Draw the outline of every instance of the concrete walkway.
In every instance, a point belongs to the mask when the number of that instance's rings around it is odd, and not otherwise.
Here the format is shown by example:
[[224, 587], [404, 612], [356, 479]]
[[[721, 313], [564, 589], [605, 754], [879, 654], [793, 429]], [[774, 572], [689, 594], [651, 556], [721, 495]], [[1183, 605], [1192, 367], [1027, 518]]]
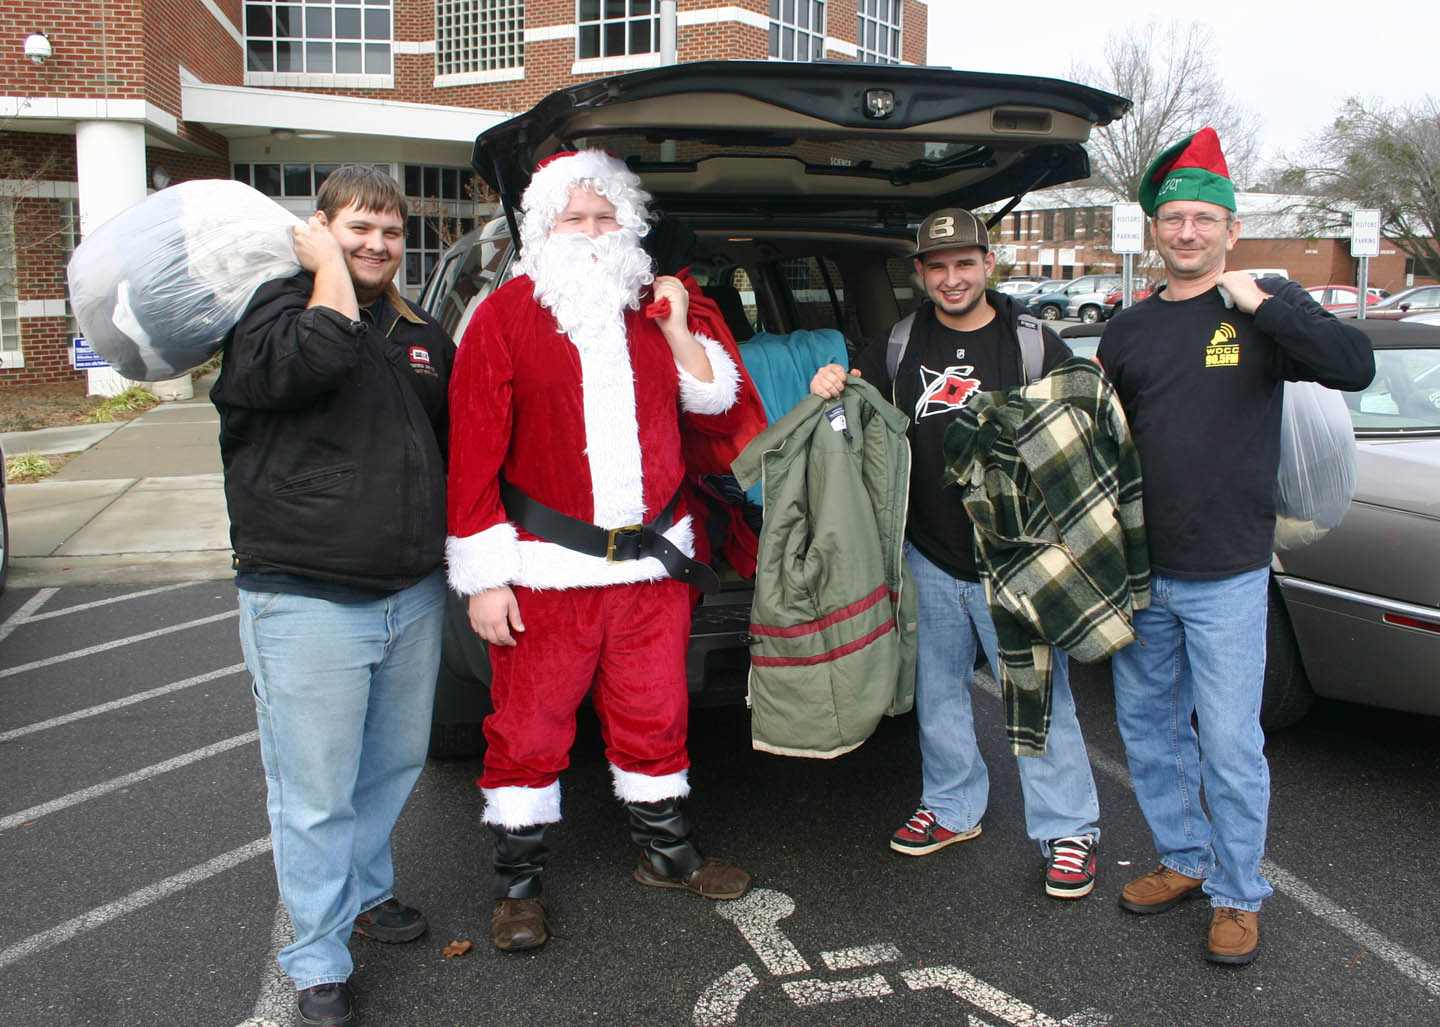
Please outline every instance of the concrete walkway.
[[11, 557], [9, 587], [41, 587], [112, 583], [145, 583], [230, 577], [231, 555], [218, 440], [218, 416], [208, 399], [209, 378], [196, 383], [194, 399], [165, 403], [128, 422], [4, 434], [3, 443], [7, 457], [82, 451], [55, 475], [39, 483], [11, 483], [7, 488]]

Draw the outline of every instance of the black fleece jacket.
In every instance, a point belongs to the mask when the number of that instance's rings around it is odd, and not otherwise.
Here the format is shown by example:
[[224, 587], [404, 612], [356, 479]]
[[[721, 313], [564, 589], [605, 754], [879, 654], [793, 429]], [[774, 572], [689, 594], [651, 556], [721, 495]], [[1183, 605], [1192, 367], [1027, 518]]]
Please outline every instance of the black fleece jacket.
[[262, 286], [225, 344], [222, 369], [210, 395], [220, 414], [220, 440], [235, 567], [240, 574], [282, 575], [369, 590], [396, 591], [419, 581], [442, 564], [445, 538], [445, 449], [448, 438], [446, 395], [456, 347], [436, 322], [398, 300], [387, 300], [356, 322], [327, 307], [307, 308], [314, 278], [303, 272]]

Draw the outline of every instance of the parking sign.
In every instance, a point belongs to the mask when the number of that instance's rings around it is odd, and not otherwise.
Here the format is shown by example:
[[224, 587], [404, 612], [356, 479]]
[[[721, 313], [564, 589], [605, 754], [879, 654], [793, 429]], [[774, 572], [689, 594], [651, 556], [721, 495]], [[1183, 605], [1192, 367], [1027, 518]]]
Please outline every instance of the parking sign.
[[1112, 252], [1119, 254], [1143, 252], [1144, 215], [1141, 206], [1136, 203], [1117, 203], [1112, 206]]
[[1352, 212], [1351, 219], [1351, 246], [1350, 251], [1352, 257], [1378, 257], [1380, 244], [1380, 211], [1376, 209], [1359, 209]]

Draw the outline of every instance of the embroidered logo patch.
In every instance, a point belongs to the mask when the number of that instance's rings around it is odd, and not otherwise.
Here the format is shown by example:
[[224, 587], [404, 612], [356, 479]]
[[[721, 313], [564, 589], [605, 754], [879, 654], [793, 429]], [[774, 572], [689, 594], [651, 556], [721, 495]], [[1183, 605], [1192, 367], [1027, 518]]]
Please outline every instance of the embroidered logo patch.
[[1205, 350], [1205, 367], [1214, 367], [1238, 366], [1240, 354], [1240, 347], [1231, 341], [1237, 336], [1236, 329], [1229, 323], [1222, 322], [1213, 335]]
[[431, 359], [428, 350], [419, 346], [411, 346], [409, 352], [409, 356], [412, 366], [421, 367], [431, 367]]
[[932, 371], [922, 365], [919, 370], [922, 378], [923, 389], [916, 403], [916, 419], [939, 414], [952, 413], [960, 408], [970, 396], [980, 388], [980, 381], [970, 376], [973, 372], [973, 365], [954, 365], [941, 372]]

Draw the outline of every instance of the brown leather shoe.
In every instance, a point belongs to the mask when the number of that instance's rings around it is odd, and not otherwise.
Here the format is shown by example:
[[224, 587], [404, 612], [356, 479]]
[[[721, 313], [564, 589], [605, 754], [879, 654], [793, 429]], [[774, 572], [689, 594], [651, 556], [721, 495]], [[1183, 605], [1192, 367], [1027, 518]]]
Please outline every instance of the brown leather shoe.
[[701, 866], [684, 877], [673, 877], [662, 874], [652, 868], [648, 860], [643, 855], [636, 866], [634, 877], [639, 883], [655, 887], [683, 889], [712, 900], [727, 900], [740, 898], [748, 889], [751, 880], [748, 873], [724, 860], [716, 858], [706, 858]]
[[1161, 864], [1153, 871], [1128, 883], [1122, 891], [1119, 903], [1122, 908], [1134, 913], [1143, 914], [1158, 913], [1169, 909], [1186, 899], [1200, 895], [1203, 879], [1189, 877]]
[[1207, 958], [1213, 962], [1230, 965], [1247, 965], [1254, 962], [1258, 954], [1258, 913], [1227, 907], [1214, 907], [1209, 933]]
[[538, 948], [545, 944], [551, 934], [545, 907], [539, 899], [505, 898], [495, 901], [492, 916], [492, 941], [498, 949], [509, 952], [524, 951]]

